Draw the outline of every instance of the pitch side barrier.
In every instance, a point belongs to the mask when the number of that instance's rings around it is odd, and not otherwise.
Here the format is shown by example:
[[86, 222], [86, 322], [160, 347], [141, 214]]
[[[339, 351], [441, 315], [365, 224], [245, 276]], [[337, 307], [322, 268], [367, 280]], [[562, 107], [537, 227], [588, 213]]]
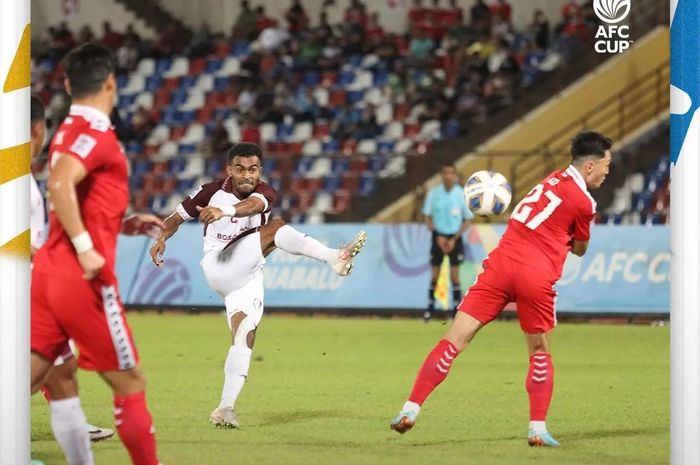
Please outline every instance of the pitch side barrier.
[[[338, 277], [323, 263], [277, 251], [269, 255], [265, 269], [265, 304], [267, 309], [301, 314], [414, 315], [427, 305], [430, 235], [425, 226], [418, 224], [333, 224], [329, 225], [301, 225], [295, 226], [330, 246], [336, 246], [355, 235], [359, 229], [365, 229], [369, 236], [366, 246], [357, 258], [353, 274], [346, 278]], [[623, 317], [632, 320], [636, 318], [664, 318], [669, 314], [670, 300], [669, 272], [670, 268], [669, 231], [667, 226], [597, 226], [592, 229], [592, 237], [587, 254], [582, 259], [570, 254], [558, 287], [557, 310], [575, 318]], [[178, 309], [187, 311], [218, 310], [222, 308], [221, 298], [209, 289], [199, 264], [201, 257], [201, 225], [192, 223], [183, 225], [175, 236], [168, 241], [164, 267], [153, 267], [148, 256], [149, 240], [141, 237], [119, 237], [117, 269], [123, 301], [130, 308]], [[469, 286], [481, 270], [481, 261], [497, 243], [504, 229], [504, 225], [479, 224], [465, 233], [466, 259], [460, 270], [463, 290]], [[437, 305], [452, 308], [446, 262], [436, 290]]]

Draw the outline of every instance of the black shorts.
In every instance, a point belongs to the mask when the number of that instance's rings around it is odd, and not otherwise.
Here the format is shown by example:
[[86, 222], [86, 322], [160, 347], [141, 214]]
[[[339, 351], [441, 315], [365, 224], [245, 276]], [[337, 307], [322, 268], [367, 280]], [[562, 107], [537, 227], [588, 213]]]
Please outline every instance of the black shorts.
[[[437, 240], [438, 237], [445, 237], [449, 238], [454, 236], [452, 235], [444, 235], [434, 232], [432, 233], [432, 243], [430, 255], [431, 255], [430, 262], [432, 266], [440, 266], [442, 263], [445, 255], [442, 250], [438, 245]], [[460, 264], [464, 261], [465, 253], [464, 244], [461, 237], [456, 241], [455, 246], [449, 254], [450, 266], [456, 266]]]

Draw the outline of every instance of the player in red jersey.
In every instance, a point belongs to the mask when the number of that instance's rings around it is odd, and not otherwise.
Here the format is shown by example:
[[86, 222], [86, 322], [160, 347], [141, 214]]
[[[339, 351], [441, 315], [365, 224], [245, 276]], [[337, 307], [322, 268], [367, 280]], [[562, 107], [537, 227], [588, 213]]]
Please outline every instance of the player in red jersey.
[[590, 236], [590, 226], [596, 211], [596, 203], [587, 190], [600, 187], [609, 171], [611, 141], [600, 133], [584, 132], [576, 136], [571, 144], [572, 163], [566, 170], [554, 172], [533, 188], [514, 209], [505, 232], [498, 245], [483, 262], [484, 269], [458, 306], [459, 312], [447, 334], [431, 351], [420, 369], [409, 397], [398, 416], [391, 423], [391, 428], [401, 434], [412, 428], [423, 403], [433, 390], [445, 379], [454, 360], [467, 346], [482, 327], [496, 318], [508, 302], [515, 301], [520, 325], [525, 335], [530, 357], [526, 384], [530, 405], [530, 422], [527, 442], [532, 446], [559, 446], [547, 429], [545, 421], [553, 390], [553, 366], [549, 348], [549, 334], [556, 325], [556, 292], [553, 287], [560, 277], [567, 252], [580, 256], [585, 254]]
[[[113, 390], [116, 428], [135, 465], [158, 465], [152, 420], [145, 401], [145, 377], [138, 365], [138, 356], [119, 296], [115, 268], [116, 241], [118, 233], [139, 234], [164, 224], [152, 215], [137, 215], [123, 220], [129, 201], [127, 160], [112, 128], [109, 117], [116, 97], [115, 59], [111, 51], [100, 44], [86, 44], [69, 53], [63, 62], [66, 75], [65, 86], [73, 101], [69, 114], [55, 133], [49, 149], [50, 176], [47, 183], [50, 207], [50, 231], [47, 241], [34, 257], [31, 288], [31, 387], [33, 393], [44, 384], [54, 362], [67, 348], [69, 338], [73, 339], [79, 351], [78, 367], [97, 371]], [[52, 425], [70, 465], [93, 464], [85, 418], [78, 396], [55, 399], [52, 405]]]

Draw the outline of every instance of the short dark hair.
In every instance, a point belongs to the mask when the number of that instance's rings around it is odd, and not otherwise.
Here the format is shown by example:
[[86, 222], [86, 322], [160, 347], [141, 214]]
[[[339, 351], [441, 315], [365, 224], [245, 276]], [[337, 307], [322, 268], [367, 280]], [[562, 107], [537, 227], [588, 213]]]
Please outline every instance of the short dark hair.
[[115, 57], [112, 51], [103, 45], [95, 43], [86, 43], [74, 49], [66, 55], [63, 61], [63, 67], [67, 78], [70, 83], [72, 97], [77, 98], [82, 98], [97, 93], [101, 89], [103, 84], [110, 74], [116, 73], [116, 62]]
[[587, 157], [603, 158], [605, 156], [605, 152], [611, 148], [612, 144], [611, 140], [599, 132], [588, 131], [578, 133], [571, 142], [571, 150], [572, 160], [575, 162]]
[[446, 168], [450, 168], [455, 170], [456, 172], [456, 165], [453, 163], [447, 162], [442, 164], [441, 169], [442, 170]]
[[244, 157], [248, 157], [257, 156], [262, 163], [262, 152], [261, 147], [256, 144], [248, 142], [241, 142], [235, 144], [229, 149], [228, 154], [228, 162], [231, 163], [235, 157], [239, 156]]
[[45, 120], [45, 108], [43, 103], [40, 98], [35, 95], [31, 95], [30, 112], [30, 122], [33, 123]]

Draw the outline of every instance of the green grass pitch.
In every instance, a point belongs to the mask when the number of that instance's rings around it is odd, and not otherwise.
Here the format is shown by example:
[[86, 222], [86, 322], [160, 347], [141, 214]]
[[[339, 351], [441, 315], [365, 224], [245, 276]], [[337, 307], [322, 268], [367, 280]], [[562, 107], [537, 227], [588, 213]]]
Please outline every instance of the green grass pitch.
[[[224, 316], [218, 315], [181, 315], [129, 314], [148, 379], [149, 402], [156, 424], [160, 457], [165, 465], [284, 464], [346, 464], [573, 465], [664, 464], [669, 462], [669, 328], [620, 325], [561, 324], [554, 333], [555, 392], [547, 424], [563, 446], [558, 449], [530, 449], [525, 442], [529, 408], [524, 386], [528, 358], [517, 322], [497, 322], [482, 330], [472, 346], [455, 361], [450, 376], [426, 403], [415, 428], [403, 437], [389, 430], [388, 423], [403, 404], [420, 363], [447, 327], [438, 321], [427, 325], [418, 321], [267, 316], [259, 329], [249, 379], [237, 405], [241, 426], [240, 430], [217, 430], [207, 423], [209, 414], [218, 404], [223, 375], [222, 369], [230, 338]], [[66, 463], [51, 433], [46, 402], [39, 394], [32, 401], [32, 455], [51, 465]], [[90, 422], [112, 427], [111, 394], [94, 373], [81, 373], [82, 403]], [[127, 465], [129, 459], [118, 438], [93, 445], [97, 465]]]

